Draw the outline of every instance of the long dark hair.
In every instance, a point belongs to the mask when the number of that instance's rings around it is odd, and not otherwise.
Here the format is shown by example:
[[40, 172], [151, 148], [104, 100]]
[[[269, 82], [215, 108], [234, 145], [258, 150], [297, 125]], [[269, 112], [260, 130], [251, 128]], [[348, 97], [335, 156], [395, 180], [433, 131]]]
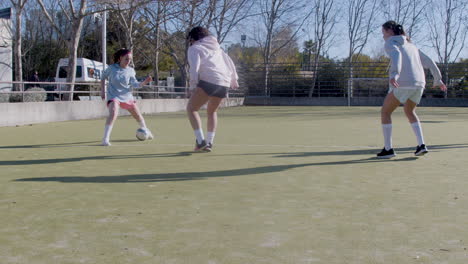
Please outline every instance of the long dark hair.
[[121, 49], [114, 53], [113, 57], [114, 63], [119, 63], [121, 57], [131, 53], [131, 51], [127, 49], [122, 48], [124, 49]]
[[187, 36], [187, 39], [192, 39], [195, 41], [197, 41], [207, 36], [209, 36], [212, 34], [206, 28], [199, 26], [198, 26], [191, 29]]
[[396, 35], [405, 35], [406, 37], [406, 34], [403, 28], [403, 26], [394, 21], [391, 20], [386, 22], [381, 26], [385, 29], [388, 30], [392, 30], [395, 36]]

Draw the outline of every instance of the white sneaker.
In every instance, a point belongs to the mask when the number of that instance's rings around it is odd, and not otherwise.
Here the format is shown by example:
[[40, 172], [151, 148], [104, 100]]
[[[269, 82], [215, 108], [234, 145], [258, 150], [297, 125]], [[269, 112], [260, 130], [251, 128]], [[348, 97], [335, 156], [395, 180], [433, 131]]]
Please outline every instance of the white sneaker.
[[101, 145], [104, 146], [111, 146], [111, 144], [108, 139], [103, 139]]
[[147, 128], [146, 127], [146, 132], [148, 135], [148, 140], [152, 140], [154, 137], [151, 131]]

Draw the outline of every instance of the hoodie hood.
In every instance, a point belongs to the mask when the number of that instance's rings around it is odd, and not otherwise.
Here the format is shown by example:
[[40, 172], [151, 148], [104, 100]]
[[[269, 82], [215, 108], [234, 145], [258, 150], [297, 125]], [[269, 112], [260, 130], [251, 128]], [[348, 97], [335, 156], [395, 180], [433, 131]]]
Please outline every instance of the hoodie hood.
[[393, 36], [391, 37], [386, 41], [391, 42], [392, 42], [399, 45], [404, 45], [407, 41], [406, 36], [402, 35], [396, 35], [398, 36]]
[[194, 45], [200, 47], [208, 53], [212, 53], [217, 51], [221, 49], [219, 44], [217, 40], [214, 36], [207, 36], [195, 42]]

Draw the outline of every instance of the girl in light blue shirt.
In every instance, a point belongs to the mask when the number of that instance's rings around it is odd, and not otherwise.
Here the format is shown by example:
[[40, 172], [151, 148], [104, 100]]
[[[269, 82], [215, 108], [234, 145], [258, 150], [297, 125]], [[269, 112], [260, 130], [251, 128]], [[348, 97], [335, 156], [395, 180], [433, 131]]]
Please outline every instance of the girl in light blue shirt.
[[[153, 139], [153, 135], [146, 126], [145, 121], [140, 111], [132, 94], [132, 88], [139, 88], [149, 83], [152, 79], [150, 76], [140, 83], [136, 80], [136, 74], [134, 69], [129, 66], [132, 59], [132, 54], [130, 50], [125, 49], [121, 49], [114, 54], [114, 64], [111, 65], [104, 71], [101, 82], [101, 96], [103, 100], [107, 100], [107, 106], [109, 110], [109, 115], [106, 121], [104, 136], [102, 142], [102, 146], [110, 146], [110, 136], [113, 125], [118, 116], [119, 108], [127, 109], [135, 119], [139, 122], [141, 129], [145, 130], [149, 139]], [[108, 80], [107, 90], [106, 88], [106, 80]]]

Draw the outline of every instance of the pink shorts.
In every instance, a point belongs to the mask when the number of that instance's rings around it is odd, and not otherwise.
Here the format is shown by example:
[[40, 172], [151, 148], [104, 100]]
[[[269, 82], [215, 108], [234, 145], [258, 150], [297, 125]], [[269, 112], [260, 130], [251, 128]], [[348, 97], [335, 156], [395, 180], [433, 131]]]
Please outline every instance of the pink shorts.
[[112, 99], [112, 100], [107, 101], [107, 105], [108, 107], [110, 103], [113, 102], [117, 105], [119, 105], [122, 109], [131, 110], [135, 108], [136, 106], [136, 101], [132, 100], [125, 102], [120, 102], [120, 101], [116, 99]]

